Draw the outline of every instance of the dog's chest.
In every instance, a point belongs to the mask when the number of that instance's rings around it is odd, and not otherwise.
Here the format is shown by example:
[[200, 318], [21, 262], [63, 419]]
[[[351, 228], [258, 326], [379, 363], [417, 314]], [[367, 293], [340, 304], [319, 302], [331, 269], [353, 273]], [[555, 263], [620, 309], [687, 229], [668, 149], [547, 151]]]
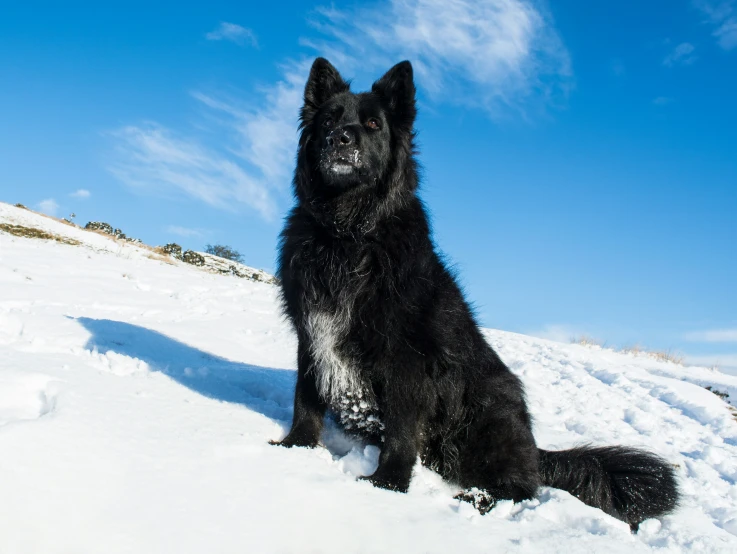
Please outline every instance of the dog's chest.
[[320, 395], [335, 413], [343, 427], [348, 431], [369, 436], [380, 435], [384, 427], [381, 422], [379, 410], [370, 385], [358, 361], [358, 354], [348, 341], [347, 336], [351, 324], [350, 307], [345, 306], [332, 311], [321, 311], [315, 310], [308, 312], [306, 329], [310, 339], [311, 352], [315, 365], [314, 369], [317, 387]]
[[336, 415], [346, 430], [365, 435], [380, 435], [383, 430], [376, 401], [362, 359], [362, 337], [366, 328], [360, 323], [372, 296], [372, 253], [359, 245], [327, 239], [315, 233], [309, 240], [299, 242], [289, 267], [301, 288], [299, 312], [300, 325], [307, 335], [314, 364], [314, 374], [319, 394]]

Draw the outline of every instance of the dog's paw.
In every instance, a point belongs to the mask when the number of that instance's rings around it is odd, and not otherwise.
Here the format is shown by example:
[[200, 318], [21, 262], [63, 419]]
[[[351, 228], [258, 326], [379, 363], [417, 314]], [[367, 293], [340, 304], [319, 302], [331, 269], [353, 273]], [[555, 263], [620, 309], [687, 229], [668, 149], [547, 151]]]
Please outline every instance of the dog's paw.
[[389, 479], [375, 474], [370, 476], [363, 476], [358, 478], [358, 480], [370, 482], [375, 487], [397, 492], [406, 493], [409, 487], [409, 481], [405, 482], [399, 480]]
[[480, 489], [474, 487], [474, 488], [463, 490], [453, 497], [455, 499], [472, 504], [481, 515], [484, 515], [493, 509], [497, 501], [495, 497], [486, 490]]
[[304, 437], [292, 437], [291, 435], [287, 435], [285, 438], [280, 441], [274, 440], [270, 440], [267, 442], [271, 445], [281, 446], [287, 448], [295, 447], [299, 447], [314, 448], [318, 446], [318, 440], [309, 439]]

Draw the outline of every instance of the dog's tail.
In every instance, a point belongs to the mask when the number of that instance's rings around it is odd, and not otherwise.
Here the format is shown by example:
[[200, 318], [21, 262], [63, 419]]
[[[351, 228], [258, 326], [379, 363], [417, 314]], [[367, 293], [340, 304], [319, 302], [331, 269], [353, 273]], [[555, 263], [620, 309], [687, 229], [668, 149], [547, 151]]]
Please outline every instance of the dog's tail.
[[568, 491], [582, 501], [628, 523], [635, 532], [641, 521], [670, 512], [677, 507], [679, 499], [678, 487], [673, 465], [653, 454], [642, 450], [619, 446], [599, 447], [584, 446], [564, 451], [550, 451], [540, 450], [540, 473], [543, 484]]

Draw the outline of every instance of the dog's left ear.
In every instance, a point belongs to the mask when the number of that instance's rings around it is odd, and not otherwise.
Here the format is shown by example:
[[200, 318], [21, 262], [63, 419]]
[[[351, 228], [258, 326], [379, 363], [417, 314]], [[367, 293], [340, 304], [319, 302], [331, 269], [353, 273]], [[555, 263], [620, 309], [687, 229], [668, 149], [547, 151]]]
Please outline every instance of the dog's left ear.
[[408, 130], [411, 130], [416, 115], [415, 98], [416, 91], [413, 79], [413, 70], [410, 61], [402, 61], [393, 67], [372, 86], [372, 91], [385, 99], [396, 121]]
[[305, 88], [304, 95], [304, 105], [315, 110], [334, 95], [349, 90], [349, 84], [345, 82], [339, 73], [329, 61], [323, 58], [319, 57], [313, 63]]
[[311, 122], [321, 105], [335, 95], [349, 90], [349, 83], [344, 80], [332, 64], [324, 58], [318, 57], [313, 64], [304, 91], [304, 103], [300, 113], [301, 128], [303, 128]]

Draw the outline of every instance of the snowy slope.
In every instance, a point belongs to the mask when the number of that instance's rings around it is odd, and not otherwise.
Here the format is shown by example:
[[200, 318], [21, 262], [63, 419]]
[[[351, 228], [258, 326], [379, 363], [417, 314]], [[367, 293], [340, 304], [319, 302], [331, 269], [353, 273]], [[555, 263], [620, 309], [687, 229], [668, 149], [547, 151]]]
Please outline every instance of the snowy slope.
[[672, 516], [645, 522], [634, 536], [626, 525], [556, 489], [543, 489], [538, 499], [516, 505], [504, 501], [485, 517], [452, 499], [455, 491], [431, 472], [418, 466], [408, 495], [379, 490], [354, 478], [374, 471], [379, 450], [352, 442], [332, 427], [322, 437], [328, 448], [288, 450], [267, 445], [267, 440], [284, 436], [290, 423], [296, 340], [279, 314], [275, 286], [211, 273], [183, 264], [151, 259], [151, 251], [59, 223], [31, 212], [0, 204], [0, 222], [38, 227], [83, 243], [76, 246], [0, 233], [0, 553], [405, 552], [623, 552], [737, 552], [737, 424], [724, 401], [702, 387], [709, 385], [737, 396], [737, 378], [714, 371], [490, 330], [487, 338], [526, 385], [541, 447], [561, 448], [582, 442], [647, 446], [677, 464], [684, 495], [683, 507]]

